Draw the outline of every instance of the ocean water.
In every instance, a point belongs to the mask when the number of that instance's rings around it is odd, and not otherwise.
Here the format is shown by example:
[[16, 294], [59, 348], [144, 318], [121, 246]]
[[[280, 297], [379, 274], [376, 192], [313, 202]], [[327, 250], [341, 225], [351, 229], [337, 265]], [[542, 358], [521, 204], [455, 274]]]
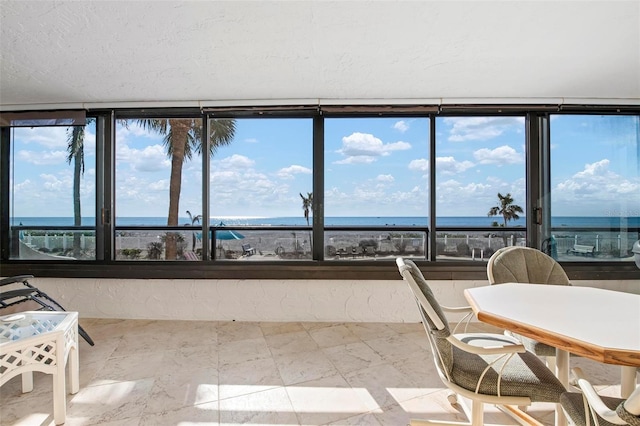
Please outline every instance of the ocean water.
[[[618, 228], [622, 226], [632, 228], [640, 228], [640, 217], [552, 217], [551, 223], [553, 228]], [[428, 227], [428, 217], [325, 217], [325, 225], [332, 226], [386, 226], [390, 225], [403, 226], [415, 226]], [[212, 225], [224, 224], [228, 226], [246, 225], [259, 226], [303, 226], [307, 224], [305, 218], [301, 217], [271, 217], [267, 218], [245, 217], [213, 217], [209, 220]], [[494, 221], [503, 222], [501, 217], [437, 217], [437, 225], [444, 227], [484, 227], [491, 226]], [[73, 226], [73, 217], [16, 217], [10, 219], [10, 226]], [[166, 226], [166, 218], [157, 217], [117, 217], [115, 226]], [[526, 226], [526, 219], [522, 216], [520, 219], [509, 221], [508, 226]], [[82, 217], [82, 226], [95, 226], [95, 217]], [[179, 219], [179, 225], [191, 225], [190, 220], [186, 217]]]

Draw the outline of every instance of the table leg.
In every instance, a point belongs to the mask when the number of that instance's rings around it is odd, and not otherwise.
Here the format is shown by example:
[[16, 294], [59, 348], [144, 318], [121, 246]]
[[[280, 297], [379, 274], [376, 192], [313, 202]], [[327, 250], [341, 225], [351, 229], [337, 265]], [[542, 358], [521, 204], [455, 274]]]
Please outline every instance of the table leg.
[[[565, 388], [568, 388], [569, 380], [569, 352], [556, 348], [556, 375]], [[561, 405], [556, 403], [556, 414], [555, 418], [556, 422], [556, 426], [567, 426], [567, 420]]]
[[69, 377], [71, 388], [71, 393], [76, 394], [79, 390], [79, 364], [78, 345], [71, 349], [69, 356]]
[[59, 350], [65, 346], [64, 335], [59, 332], [59, 336], [56, 340], [56, 353], [55, 362], [56, 364], [54, 373], [52, 374], [53, 378], [53, 405], [54, 421], [57, 426], [66, 422], [66, 383], [65, 372], [66, 362], [64, 354], [64, 350]]
[[621, 398], [627, 399], [636, 388], [636, 367], [630, 366], [621, 366]]
[[28, 371], [30, 372], [26, 372], [21, 375], [22, 389], [22, 393], [32, 392], [33, 388], [33, 371]]

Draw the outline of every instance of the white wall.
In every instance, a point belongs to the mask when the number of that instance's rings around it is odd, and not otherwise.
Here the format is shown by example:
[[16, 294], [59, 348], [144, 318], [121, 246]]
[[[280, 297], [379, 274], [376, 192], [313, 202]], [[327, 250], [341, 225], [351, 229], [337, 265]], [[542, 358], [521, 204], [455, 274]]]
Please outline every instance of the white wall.
[[[406, 284], [400, 280], [232, 280], [163, 280], [34, 278], [32, 283], [55, 299], [68, 310], [79, 311], [81, 318], [171, 319], [192, 320], [205, 320], [335, 322], [418, 322], [419, 318], [415, 303]], [[443, 305], [454, 306], [466, 305], [462, 290], [467, 288], [488, 285], [487, 281], [429, 281], [430, 285]], [[640, 294], [640, 280], [612, 281], [574, 281], [574, 285], [597, 287]]]

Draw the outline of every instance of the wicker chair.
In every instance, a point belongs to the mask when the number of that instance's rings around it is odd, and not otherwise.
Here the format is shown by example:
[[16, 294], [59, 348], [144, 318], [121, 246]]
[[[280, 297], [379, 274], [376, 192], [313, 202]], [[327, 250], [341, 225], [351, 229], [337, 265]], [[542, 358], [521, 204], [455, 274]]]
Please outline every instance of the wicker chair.
[[[448, 396], [451, 403], [459, 402], [473, 425], [483, 425], [484, 403], [495, 404], [523, 424], [529, 424], [533, 419], [526, 413], [514, 406], [528, 406], [535, 402], [559, 403], [560, 396], [566, 389], [537, 356], [527, 351], [515, 338], [498, 333], [456, 333], [458, 326], [451, 330], [444, 312], [466, 313], [472, 315], [471, 307], [449, 308], [439, 305], [420, 270], [412, 261], [397, 258], [397, 263], [400, 273], [411, 289], [416, 300], [430, 344], [437, 370], [442, 381], [453, 393]], [[410, 425], [451, 425], [451, 422], [412, 420]], [[472, 403], [470, 410], [457, 395], [470, 399]]]

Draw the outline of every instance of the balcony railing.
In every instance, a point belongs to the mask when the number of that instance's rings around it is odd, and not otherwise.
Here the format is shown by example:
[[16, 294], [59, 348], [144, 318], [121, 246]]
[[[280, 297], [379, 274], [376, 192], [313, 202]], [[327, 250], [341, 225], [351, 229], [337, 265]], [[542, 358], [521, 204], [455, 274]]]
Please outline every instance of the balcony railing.
[[[205, 244], [209, 244], [210, 260], [312, 260], [313, 246], [312, 226], [211, 226]], [[429, 259], [429, 229], [425, 227], [377, 226], [326, 226], [324, 230], [323, 252], [325, 261], [356, 260], [379, 260], [392, 259], [399, 255], [419, 259]], [[96, 228], [84, 226], [13, 226], [11, 234], [11, 259], [62, 260], [96, 260]], [[192, 261], [202, 260], [202, 228], [197, 226], [116, 226], [114, 242], [115, 260], [166, 260], [167, 238], [175, 242], [175, 260]], [[555, 257], [562, 261], [576, 261], [593, 260], [610, 261], [631, 260], [633, 243], [640, 238], [640, 228], [629, 228], [624, 230], [605, 228], [562, 228], [553, 228]], [[436, 260], [459, 260], [486, 261], [499, 247], [526, 245], [526, 229], [520, 227], [504, 228], [438, 227], [436, 231]], [[590, 253], [575, 250], [576, 246], [594, 248]]]

